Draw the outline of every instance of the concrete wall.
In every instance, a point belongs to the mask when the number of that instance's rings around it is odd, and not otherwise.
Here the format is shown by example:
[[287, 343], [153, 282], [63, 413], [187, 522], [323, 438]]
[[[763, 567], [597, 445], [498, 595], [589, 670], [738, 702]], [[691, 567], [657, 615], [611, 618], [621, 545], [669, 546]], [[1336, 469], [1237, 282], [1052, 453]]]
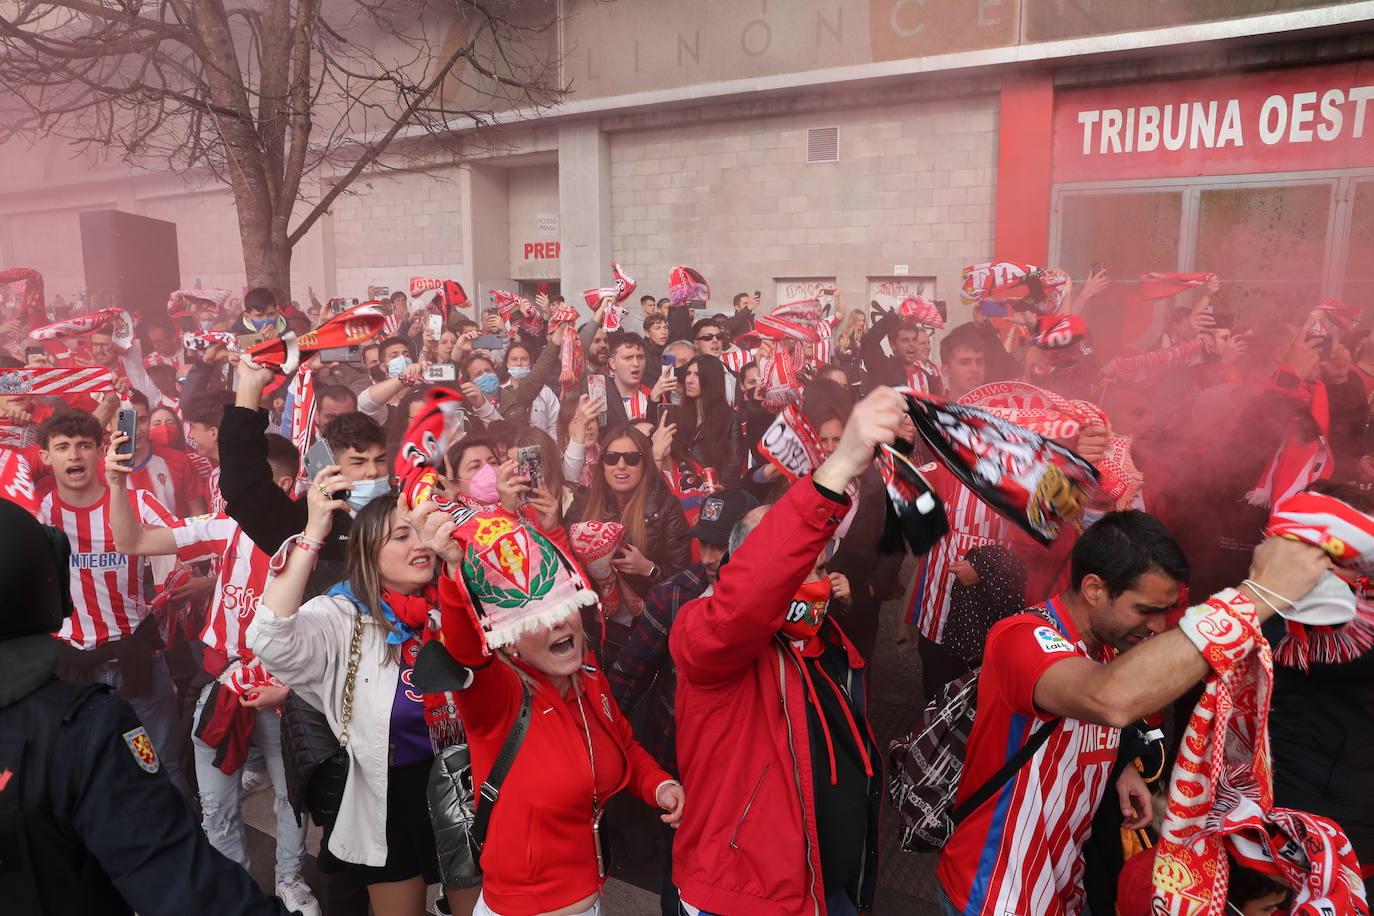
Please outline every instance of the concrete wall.
[[[231, 288], [237, 296], [246, 279], [237, 217], [231, 194], [226, 190], [209, 190], [202, 192], [177, 194], [142, 200], [138, 212], [142, 215], [175, 223], [177, 227], [178, 257], [183, 287], [191, 287], [198, 277], [206, 288]], [[318, 277], [314, 284], [318, 290]]]
[[[871, 277], [890, 277], [904, 264], [912, 277], [936, 277], [935, 295], [950, 301], [956, 319], [964, 312], [956, 301], [962, 268], [993, 255], [998, 97], [982, 95], [954, 100], [766, 117], [613, 134], [611, 147], [613, 255], [636, 277], [642, 291], [666, 296], [668, 271], [679, 262], [701, 270], [711, 284], [715, 306], [728, 307], [734, 292], [763, 290], [766, 307], [772, 305], [775, 278], [835, 277], [851, 304], [862, 302]], [[807, 127], [839, 126], [839, 162], [806, 163]]]
[[[391, 290], [408, 289], [411, 276], [455, 277], [464, 266], [463, 207], [460, 170], [452, 167], [430, 175], [408, 172], [394, 173], [355, 181], [352, 192], [340, 196], [333, 205], [329, 230], [332, 234], [333, 293], [347, 297], [362, 296], [370, 285], [388, 286]], [[302, 268], [293, 264], [294, 273]]]
[[[510, 277], [517, 280], [554, 279], [559, 277], [559, 256], [550, 256], [561, 243], [561, 225], [559, 199], [559, 171], [557, 165], [536, 165], [510, 169], [508, 178], [509, 222], [509, 261]], [[527, 253], [525, 245], [533, 246]]]

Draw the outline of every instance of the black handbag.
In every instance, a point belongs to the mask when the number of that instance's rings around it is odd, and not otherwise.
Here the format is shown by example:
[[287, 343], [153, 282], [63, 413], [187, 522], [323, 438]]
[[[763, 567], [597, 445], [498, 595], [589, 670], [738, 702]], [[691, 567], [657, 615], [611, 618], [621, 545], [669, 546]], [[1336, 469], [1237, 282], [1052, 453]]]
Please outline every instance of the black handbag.
[[434, 833], [442, 885], [449, 890], [478, 887], [482, 880], [480, 858], [492, 810], [499, 796], [500, 789], [528, 731], [532, 710], [532, 695], [529, 685], [522, 682], [522, 701], [515, 720], [485, 782], [478, 791], [474, 792], [469, 746], [465, 743], [445, 748], [436, 758], [431, 772], [428, 790], [429, 811]]
[[308, 811], [313, 821], [326, 830], [331, 830], [338, 816], [350, 764], [347, 748], [354, 687], [361, 654], [363, 625], [361, 612], [355, 611], [355, 624], [349, 655], [342, 710], [340, 714], [341, 734], [335, 735], [324, 714], [294, 691], [289, 692], [282, 706], [281, 729], [281, 747], [289, 801], [300, 822], [301, 811]]

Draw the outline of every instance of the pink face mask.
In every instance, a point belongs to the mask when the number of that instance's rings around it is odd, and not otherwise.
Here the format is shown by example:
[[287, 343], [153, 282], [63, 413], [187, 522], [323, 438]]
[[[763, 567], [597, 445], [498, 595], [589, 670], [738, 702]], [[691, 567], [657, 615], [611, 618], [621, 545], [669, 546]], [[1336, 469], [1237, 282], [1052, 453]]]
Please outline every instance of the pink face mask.
[[494, 464], [487, 463], [470, 478], [458, 478], [466, 484], [468, 495], [475, 499], [488, 503], [499, 503], [499, 494], [496, 484], [498, 475], [497, 468]]

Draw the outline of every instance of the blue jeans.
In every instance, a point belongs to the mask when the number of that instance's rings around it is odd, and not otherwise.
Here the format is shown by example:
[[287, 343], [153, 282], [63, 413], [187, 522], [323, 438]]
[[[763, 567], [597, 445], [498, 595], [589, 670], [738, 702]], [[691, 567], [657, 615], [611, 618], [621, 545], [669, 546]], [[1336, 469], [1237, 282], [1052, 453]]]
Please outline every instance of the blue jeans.
[[941, 916], [962, 916], [962, 913], [953, 904], [943, 888], [943, 886], [937, 884], [938, 890], [938, 902]]
[[[183, 738], [175, 690], [163, 652], [154, 653], [152, 665], [152, 686], [148, 695], [141, 697], [124, 697], [134, 710], [156, 751], [160, 765], [177, 789], [189, 799], [191, 794], [189, 783], [180, 768]], [[96, 680], [118, 691], [123, 687], [123, 677], [117, 662], [109, 662], [96, 668], [93, 673]]]
[[[202, 826], [212, 847], [247, 870], [250, 865], [241, 810], [242, 789], [241, 768], [228, 775], [213, 764], [217, 751], [193, 735], [192, 742], [202, 810]], [[277, 884], [300, 874], [305, 850], [306, 826], [298, 823], [286, 795], [286, 783], [281, 751], [280, 720], [274, 709], [256, 710], [252, 744], [261, 750], [275, 795], [274, 809], [277, 823], [275, 875]], [[198, 722], [213, 685], [208, 683], [202, 691], [195, 710], [194, 721]]]

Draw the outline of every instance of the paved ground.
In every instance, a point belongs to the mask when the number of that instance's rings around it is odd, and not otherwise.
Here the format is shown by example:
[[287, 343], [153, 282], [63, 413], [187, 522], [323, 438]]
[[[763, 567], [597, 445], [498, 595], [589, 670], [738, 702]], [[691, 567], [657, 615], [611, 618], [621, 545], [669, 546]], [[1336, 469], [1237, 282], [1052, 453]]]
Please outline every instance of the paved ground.
[[[896, 645], [896, 624], [901, 602], [892, 600], [883, 606], [882, 627], [870, 673], [870, 719], [880, 746], [885, 749], [890, 739], [909, 732], [923, 706], [920, 685], [920, 664], [913, 641], [899, 649]], [[897, 819], [890, 806], [884, 804], [877, 913], [921, 916], [938, 913], [934, 880], [935, 855], [906, 855], [897, 848]], [[609, 916], [652, 916], [660, 912], [658, 889], [662, 872], [662, 853], [650, 858], [646, 851], [657, 847], [657, 837], [646, 837], [624, 849], [607, 884], [604, 911]], [[272, 868], [275, 827], [271, 792], [263, 789], [243, 800], [254, 876], [269, 892], [273, 884]], [[313, 827], [308, 837], [306, 879], [317, 891], [324, 882], [315, 867], [314, 855], [318, 852], [319, 830]]]

